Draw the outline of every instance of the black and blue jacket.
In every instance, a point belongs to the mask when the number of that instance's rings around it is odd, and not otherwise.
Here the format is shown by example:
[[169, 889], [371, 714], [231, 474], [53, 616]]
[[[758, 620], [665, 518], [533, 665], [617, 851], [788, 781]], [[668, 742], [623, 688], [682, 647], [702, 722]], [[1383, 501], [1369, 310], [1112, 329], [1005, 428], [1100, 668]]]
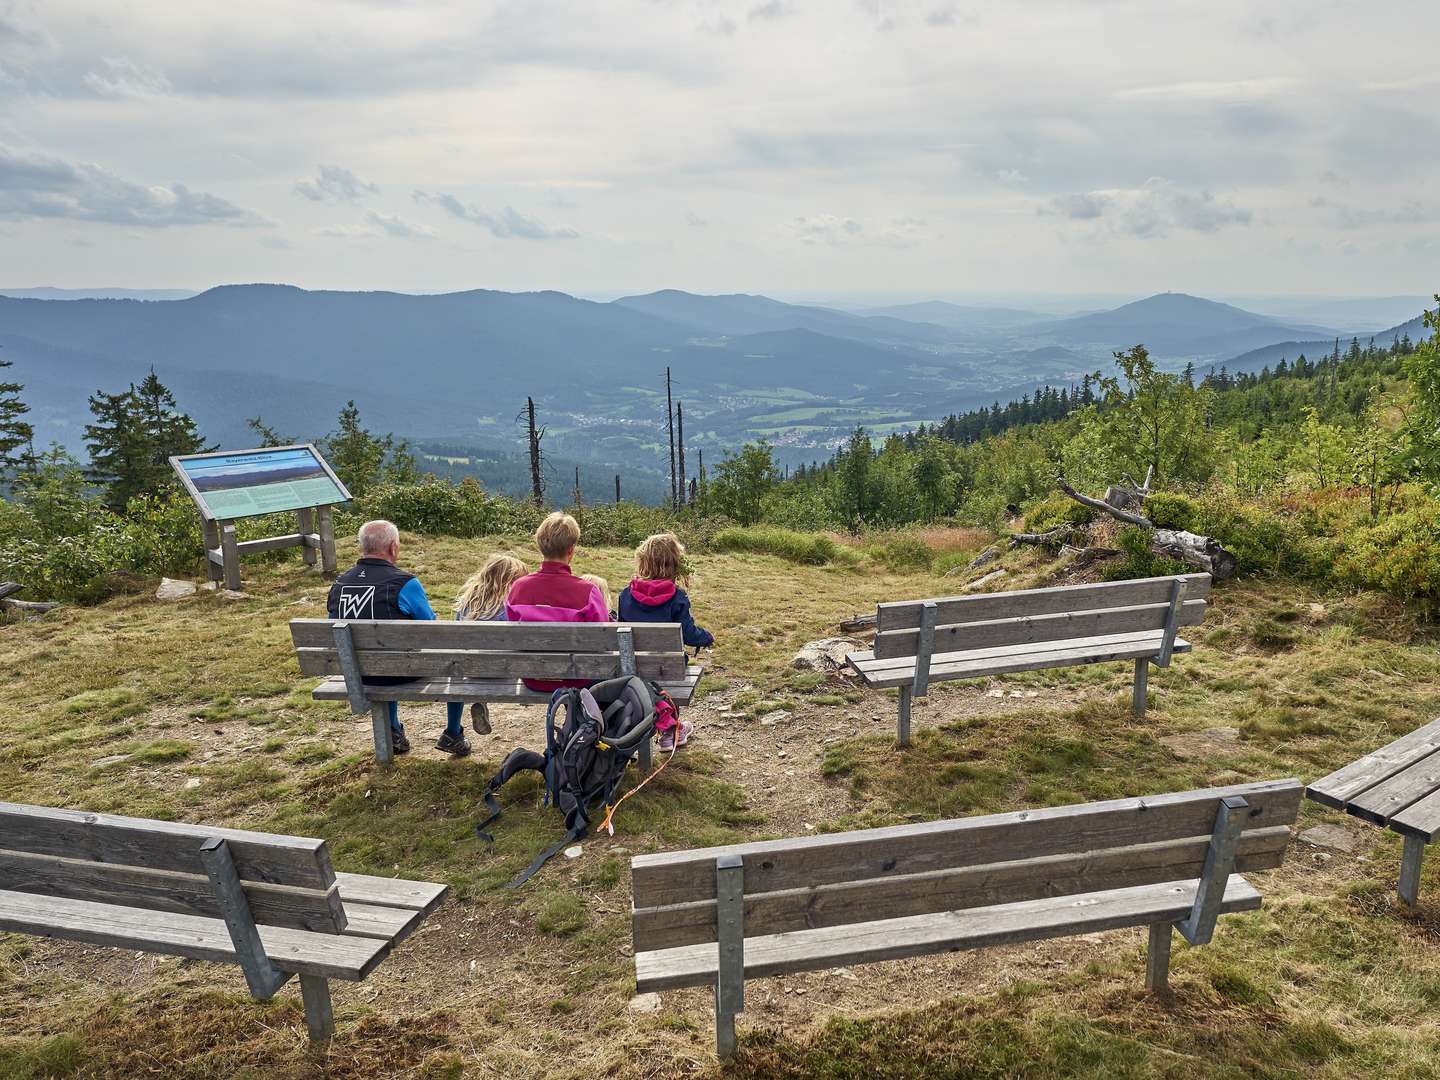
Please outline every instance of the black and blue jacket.
[[714, 639], [711, 633], [695, 624], [687, 594], [672, 581], [665, 579], [644, 580], [636, 579], [620, 592], [618, 613], [620, 622], [678, 623], [682, 626], [683, 641], [686, 646], [695, 648], [712, 646]]

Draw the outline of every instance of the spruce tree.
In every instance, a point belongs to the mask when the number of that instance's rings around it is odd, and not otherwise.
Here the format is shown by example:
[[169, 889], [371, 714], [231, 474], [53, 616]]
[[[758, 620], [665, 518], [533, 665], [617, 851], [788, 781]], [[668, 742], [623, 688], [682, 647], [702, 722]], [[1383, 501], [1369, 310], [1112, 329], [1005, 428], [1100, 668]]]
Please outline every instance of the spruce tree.
[[170, 479], [169, 456], [207, 452], [207, 448], [192, 418], [178, 410], [174, 397], [151, 370], [138, 389], [134, 384], [118, 394], [98, 391], [88, 399], [95, 421], [84, 428], [84, 438], [91, 455], [90, 479], [106, 486], [105, 501], [110, 509], [121, 514], [134, 496], [157, 490]]
[[[31, 446], [33, 439], [33, 426], [21, 419], [29, 410], [29, 406], [21, 400], [22, 384], [14, 382], [0, 382], [0, 470], [16, 466], [26, 461], [26, 455], [14, 453], [18, 448]], [[13, 362], [0, 359], [0, 369], [11, 367]]]

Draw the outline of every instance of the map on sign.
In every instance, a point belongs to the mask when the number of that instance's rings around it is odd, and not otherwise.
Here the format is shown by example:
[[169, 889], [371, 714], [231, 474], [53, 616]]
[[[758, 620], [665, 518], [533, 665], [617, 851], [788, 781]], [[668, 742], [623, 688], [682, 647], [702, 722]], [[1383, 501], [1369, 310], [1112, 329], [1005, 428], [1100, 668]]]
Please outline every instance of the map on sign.
[[212, 519], [224, 520], [333, 504], [348, 501], [350, 496], [315, 449], [307, 445], [233, 453], [208, 454], [173, 458], [172, 463], [181, 476], [192, 495]]

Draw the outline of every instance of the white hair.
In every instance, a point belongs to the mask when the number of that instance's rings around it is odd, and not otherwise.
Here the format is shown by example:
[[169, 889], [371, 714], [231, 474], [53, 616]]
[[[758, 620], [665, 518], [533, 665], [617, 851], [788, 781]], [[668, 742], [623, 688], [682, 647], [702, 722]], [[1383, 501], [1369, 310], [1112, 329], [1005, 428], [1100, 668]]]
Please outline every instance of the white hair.
[[383, 519], [366, 522], [359, 530], [357, 539], [361, 556], [382, 554], [399, 541], [399, 531], [393, 523]]

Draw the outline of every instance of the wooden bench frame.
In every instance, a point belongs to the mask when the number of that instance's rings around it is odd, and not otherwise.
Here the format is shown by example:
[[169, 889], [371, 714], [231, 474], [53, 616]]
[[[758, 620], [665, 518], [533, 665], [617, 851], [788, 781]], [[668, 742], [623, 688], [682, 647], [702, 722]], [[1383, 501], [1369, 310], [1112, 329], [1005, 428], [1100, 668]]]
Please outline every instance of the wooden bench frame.
[[1177, 635], [1180, 627], [1200, 623], [1208, 606], [1209, 574], [1189, 575], [878, 604], [876, 617], [877, 635], [873, 649], [847, 655], [847, 663], [870, 689], [899, 688], [897, 739], [899, 746], [909, 746], [913, 699], [927, 696], [931, 683], [1058, 667], [1133, 659], [1132, 711], [1139, 718], [1146, 712], [1149, 665], [1167, 669], [1174, 655], [1191, 651], [1190, 643]]
[[1148, 927], [1146, 986], [1157, 992], [1168, 987], [1172, 927], [1193, 946], [1210, 943], [1220, 914], [1259, 908], [1262, 897], [1238, 872], [1279, 867], [1302, 799], [1300, 782], [1292, 779], [1156, 796], [714, 848], [632, 857], [633, 927], [637, 993], [711, 984], [715, 994], [717, 1054], [724, 1061], [735, 1052], [735, 1016], [743, 1010], [746, 979], [1137, 926]]
[[327, 1040], [334, 1031], [329, 979], [361, 981], [435, 908], [448, 891], [448, 885], [333, 873], [325, 841], [0, 802], [0, 930], [238, 965], [255, 1000], [269, 1000], [294, 975], [298, 975], [310, 1039]]
[[[688, 663], [679, 624], [607, 624], [379, 621], [296, 619], [289, 623], [302, 674], [329, 676], [311, 692], [315, 700], [347, 700], [354, 715], [371, 714], [376, 760], [389, 765], [394, 759], [388, 703], [452, 701], [478, 703], [548, 704], [552, 694], [527, 688], [522, 678], [599, 680], [632, 674], [655, 680], [681, 705], [689, 704], [703, 669]], [[414, 673], [412, 681], [387, 685], [364, 681], [367, 674], [393, 677]], [[642, 770], [651, 767], [651, 744], [647, 739], [637, 754]], [[433, 637], [438, 648], [414, 648], [409, 643]], [[468, 648], [467, 638], [486, 648]], [[396, 638], [400, 644], [387, 645], [386, 636]], [[659, 652], [649, 647], [657, 644], [667, 646]]]
[[1404, 841], [1397, 893], [1405, 905], [1417, 906], [1424, 849], [1440, 835], [1440, 720], [1436, 720], [1308, 785], [1305, 796], [1322, 805], [1344, 811], [1370, 823], [1399, 833]]

